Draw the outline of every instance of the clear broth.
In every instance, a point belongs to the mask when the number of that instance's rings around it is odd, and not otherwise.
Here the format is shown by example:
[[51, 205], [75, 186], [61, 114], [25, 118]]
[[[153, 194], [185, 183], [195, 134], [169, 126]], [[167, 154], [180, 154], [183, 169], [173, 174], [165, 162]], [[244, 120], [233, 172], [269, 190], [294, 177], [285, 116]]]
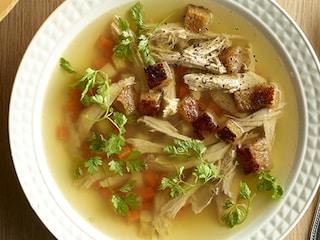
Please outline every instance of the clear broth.
[[[251, 41], [256, 61], [256, 71], [266, 78], [280, 85], [287, 104], [277, 124], [276, 137], [272, 153], [274, 167], [272, 171], [281, 185], [285, 186], [293, 161], [298, 140], [298, 117], [297, 104], [289, 74], [280, 57], [265, 37], [252, 25], [234, 12], [214, 3], [205, 1], [177, 1], [163, 0], [158, 2], [150, 1], [141, 1], [144, 5], [146, 22], [158, 22], [177, 9], [176, 18], [180, 20], [183, 16], [185, 4], [191, 3], [204, 6], [212, 10], [215, 18], [211, 28], [212, 31], [245, 36]], [[53, 178], [62, 194], [79, 215], [83, 217], [90, 224], [103, 233], [113, 239], [138, 239], [136, 226], [127, 226], [124, 220], [114, 215], [111, 205], [103, 199], [94, 190], [80, 188], [75, 185], [73, 175], [74, 165], [65, 148], [63, 142], [56, 140], [56, 127], [64, 122], [61, 109], [63, 104], [66, 100], [67, 92], [71, 79], [59, 68], [58, 63], [51, 77], [46, 96], [43, 109], [43, 140], [48, 164]], [[213, 235], [217, 239], [224, 239], [235, 235], [255, 224], [261, 224], [270, 211], [274, 211], [277, 203], [265, 194], [258, 194], [253, 203], [248, 219], [242, 224], [231, 229], [220, 224], [214, 203], [200, 215], [195, 215], [190, 211], [186, 211], [174, 220], [169, 239], [211, 239]], [[98, 54], [95, 44], [99, 35], [108, 33], [110, 22], [114, 14], [123, 15], [134, 3], [119, 8], [100, 17], [82, 31], [70, 44], [64, 51], [63, 57], [69, 60], [76, 69], [84, 70], [91, 64]]]

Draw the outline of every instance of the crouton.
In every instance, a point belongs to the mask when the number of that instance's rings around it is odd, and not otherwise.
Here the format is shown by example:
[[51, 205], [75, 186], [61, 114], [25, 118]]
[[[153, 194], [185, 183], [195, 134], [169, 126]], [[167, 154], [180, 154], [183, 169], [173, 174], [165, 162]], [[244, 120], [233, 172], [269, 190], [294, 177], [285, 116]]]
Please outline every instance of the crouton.
[[256, 111], [263, 108], [275, 106], [274, 105], [278, 96], [274, 86], [270, 85], [260, 85], [246, 90], [240, 91], [238, 91], [234, 93], [234, 97], [235, 103], [239, 112], [249, 112]]
[[147, 79], [147, 83], [150, 89], [152, 89], [156, 88], [161, 85], [164, 81], [168, 81], [168, 80], [172, 79], [172, 73], [170, 69], [170, 68], [166, 62], [161, 62], [151, 66], [145, 67], [144, 70], [146, 74]]
[[130, 115], [133, 114], [137, 107], [137, 95], [133, 85], [129, 85], [123, 89], [117, 97], [114, 103], [115, 106], [118, 110], [126, 115]]
[[213, 16], [212, 12], [208, 9], [201, 6], [197, 6], [190, 4], [187, 7], [186, 12], [184, 18], [184, 27], [189, 30], [198, 33], [202, 33], [208, 30], [208, 28], [212, 21], [213, 17]]
[[192, 123], [196, 137], [201, 140], [202, 140], [205, 138], [205, 134], [208, 134], [213, 133], [216, 131], [217, 127], [217, 125], [212, 115], [206, 112], [204, 112], [194, 121]]
[[218, 129], [217, 134], [219, 138], [229, 144], [229, 143], [233, 143], [241, 137], [243, 133], [243, 131], [239, 125], [237, 123], [230, 119], [227, 119], [222, 127]]
[[243, 168], [245, 174], [258, 173], [262, 172], [263, 171], [267, 171], [271, 169], [272, 165], [266, 139], [264, 138], [260, 138], [258, 139], [253, 141], [245, 144], [239, 148], [237, 150], [237, 154], [240, 164]]
[[184, 119], [188, 121], [188, 122], [192, 122], [196, 120], [198, 118], [200, 109], [199, 105], [197, 100], [190, 95], [188, 95], [179, 101], [178, 106], [178, 111]]
[[139, 111], [141, 115], [155, 116], [158, 115], [158, 114], [160, 110], [162, 98], [162, 94], [159, 92], [150, 90], [147, 92], [143, 92], [140, 94]]

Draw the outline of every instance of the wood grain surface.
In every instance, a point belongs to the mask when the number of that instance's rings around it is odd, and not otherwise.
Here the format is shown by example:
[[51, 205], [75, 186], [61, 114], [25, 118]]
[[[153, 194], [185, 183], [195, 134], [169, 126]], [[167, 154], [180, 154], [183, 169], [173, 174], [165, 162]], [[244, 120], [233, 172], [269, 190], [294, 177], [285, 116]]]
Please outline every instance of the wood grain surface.
[[[8, 137], [8, 111], [11, 91], [17, 69], [24, 53], [33, 36], [51, 12], [61, 4], [64, 0], [20, 0], [13, 10], [9, 14], [5, 19], [0, 22], [0, 119], [0, 210], [0, 240], [46, 240], [55, 239], [38, 218], [29, 205], [20, 186], [15, 173], [10, 153], [10, 149]], [[277, 2], [286, 10], [303, 30], [314, 48], [319, 58], [320, 55], [320, 0], [278, 0]], [[303, 217], [285, 239], [287, 240], [308, 239], [310, 227], [317, 200], [320, 194], [319, 190], [317, 195]]]

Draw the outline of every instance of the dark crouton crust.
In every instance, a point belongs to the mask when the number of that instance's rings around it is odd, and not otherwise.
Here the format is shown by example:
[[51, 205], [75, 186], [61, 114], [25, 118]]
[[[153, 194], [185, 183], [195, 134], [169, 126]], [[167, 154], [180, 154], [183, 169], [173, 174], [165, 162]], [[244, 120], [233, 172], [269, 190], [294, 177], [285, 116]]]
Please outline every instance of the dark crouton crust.
[[204, 138], [204, 134], [208, 133], [212, 133], [216, 131], [217, 127], [217, 125], [211, 115], [205, 112], [194, 121], [192, 123], [196, 137], [201, 140], [205, 139]]
[[276, 97], [276, 92], [274, 86], [268, 85], [261, 85], [254, 88], [236, 92], [234, 94], [234, 99], [237, 107], [240, 112], [249, 112], [256, 111], [263, 108], [267, 107], [271, 107], [274, 105]]
[[164, 67], [163, 63], [158, 63], [157, 65], [145, 67], [144, 70], [146, 74], [147, 78], [147, 82], [150, 89], [152, 89], [158, 87], [163, 81], [167, 79], [167, 77], [168, 77]]
[[253, 141], [255, 142], [248, 143], [241, 147], [237, 149], [237, 153], [239, 158], [239, 161], [243, 168], [245, 174], [258, 173], [265, 171], [270, 169], [272, 164], [270, 159], [270, 155], [268, 150], [267, 147], [267, 143], [265, 138], [260, 138], [260, 139]]
[[155, 116], [158, 115], [161, 105], [162, 98], [162, 94], [159, 92], [157, 92], [150, 90], [148, 92], [144, 92], [140, 94], [139, 111], [141, 115]]
[[242, 136], [242, 129], [232, 120], [228, 119], [223, 126], [219, 129], [218, 128], [217, 134], [219, 138], [229, 144], [229, 143], [233, 143]]

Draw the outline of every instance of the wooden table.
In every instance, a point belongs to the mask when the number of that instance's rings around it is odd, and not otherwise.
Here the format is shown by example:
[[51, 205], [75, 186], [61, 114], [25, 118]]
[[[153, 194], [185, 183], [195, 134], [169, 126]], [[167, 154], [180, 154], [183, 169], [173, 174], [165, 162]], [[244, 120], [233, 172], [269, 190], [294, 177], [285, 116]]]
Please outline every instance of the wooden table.
[[[16, 177], [11, 158], [8, 137], [8, 107], [12, 85], [20, 61], [30, 41], [37, 30], [47, 17], [64, 0], [20, 0], [16, 7], [11, 12], [0, 24], [0, 64], [1, 68], [0, 75], [0, 153], [2, 157], [0, 159], [0, 239], [7, 240], [44, 240], [55, 239], [52, 235], [41, 222], [30, 207], [27, 201]], [[278, 0], [278, 3], [283, 6], [301, 27], [309, 39], [315, 50], [318, 56], [320, 56], [320, 0]], [[312, 218], [320, 193], [319, 190], [316, 196], [309, 208], [303, 217], [287, 237], [286, 240], [302, 239], [307, 239]]]

